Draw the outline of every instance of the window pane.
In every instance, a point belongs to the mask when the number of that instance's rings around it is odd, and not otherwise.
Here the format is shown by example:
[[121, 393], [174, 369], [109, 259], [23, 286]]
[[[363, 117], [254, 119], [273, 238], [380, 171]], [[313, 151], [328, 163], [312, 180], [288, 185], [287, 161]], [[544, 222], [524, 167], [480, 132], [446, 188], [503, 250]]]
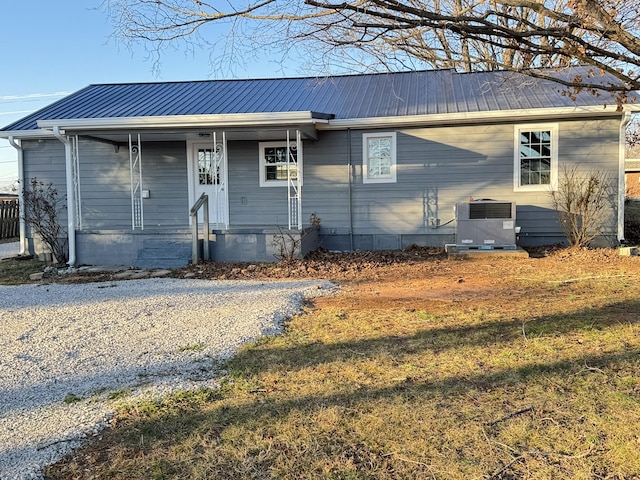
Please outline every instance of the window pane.
[[551, 170], [551, 160], [550, 158], [540, 159], [541, 169], [541, 171], [545, 171], [550, 172]]
[[208, 149], [198, 149], [198, 161], [199, 185], [209, 185], [213, 184], [212, 169], [212, 150]]
[[263, 167], [265, 171], [264, 181], [272, 181], [276, 182], [286, 181], [288, 177], [286, 169], [290, 168], [289, 178], [297, 181], [297, 148], [295, 143], [289, 144], [288, 148], [285, 141], [281, 145], [269, 147], [264, 147], [263, 153], [264, 155], [264, 162]]
[[277, 180], [277, 173], [278, 167], [276, 166], [267, 166], [265, 167], [266, 171], [266, 180]]
[[520, 179], [521, 185], [539, 185], [550, 184], [551, 180], [551, 131], [544, 130], [542, 131], [536, 131], [520, 132], [520, 144], [519, 151], [521, 160], [520, 163]]
[[368, 138], [368, 177], [374, 177], [391, 176], [392, 154], [392, 141], [391, 137], [382, 137], [378, 138]]

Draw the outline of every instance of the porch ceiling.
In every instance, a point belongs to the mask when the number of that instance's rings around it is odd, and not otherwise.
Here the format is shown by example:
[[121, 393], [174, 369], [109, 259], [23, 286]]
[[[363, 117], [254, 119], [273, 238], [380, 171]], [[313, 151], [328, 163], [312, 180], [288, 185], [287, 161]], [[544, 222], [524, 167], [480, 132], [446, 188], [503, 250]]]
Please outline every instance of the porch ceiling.
[[[286, 138], [287, 128], [280, 128], [234, 129], [226, 129], [222, 128], [212, 129], [168, 130], [148, 130], [133, 129], [126, 131], [103, 131], [87, 130], [67, 132], [115, 144], [128, 144], [128, 134], [140, 134], [143, 142], [179, 141], [195, 140], [206, 141], [213, 138], [213, 132], [220, 136], [225, 131], [227, 141], [259, 141], [282, 140]], [[288, 128], [291, 137], [295, 139], [295, 131], [300, 130], [303, 139], [317, 140], [317, 132], [314, 126], [305, 125], [303, 126], [292, 126]]]

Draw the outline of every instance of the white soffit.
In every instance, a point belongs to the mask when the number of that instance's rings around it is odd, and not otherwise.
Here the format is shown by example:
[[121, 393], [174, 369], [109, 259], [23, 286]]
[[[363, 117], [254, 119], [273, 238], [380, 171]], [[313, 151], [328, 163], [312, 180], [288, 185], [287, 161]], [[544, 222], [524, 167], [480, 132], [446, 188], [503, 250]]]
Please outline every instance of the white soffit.
[[114, 117], [104, 118], [39, 120], [37, 123], [39, 128], [48, 129], [55, 127], [65, 130], [75, 130], [98, 129], [104, 130], [134, 128], [144, 129], [165, 128], [191, 128], [218, 127], [222, 128], [296, 125], [326, 123], [326, 119], [313, 117], [313, 112], [306, 112], [283, 112], [201, 115], [146, 117]]

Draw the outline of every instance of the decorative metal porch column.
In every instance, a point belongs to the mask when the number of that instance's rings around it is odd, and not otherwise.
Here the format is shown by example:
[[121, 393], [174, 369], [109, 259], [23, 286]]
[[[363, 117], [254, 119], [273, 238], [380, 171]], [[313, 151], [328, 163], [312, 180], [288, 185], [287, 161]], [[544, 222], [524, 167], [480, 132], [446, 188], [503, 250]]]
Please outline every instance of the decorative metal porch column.
[[77, 135], [70, 137], [71, 149], [72, 177], [74, 197], [73, 199], [75, 206], [75, 222], [77, 230], [82, 230], [81, 198], [80, 187], [79, 160], [79, 143], [78, 136]]
[[227, 146], [226, 133], [224, 130], [221, 135], [221, 141], [218, 137], [217, 133], [213, 130], [212, 174], [215, 187], [214, 192], [215, 218], [216, 228], [220, 228], [221, 224], [227, 230], [229, 226], [229, 221], [227, 207]]
[[[300, 130], [296, 130], [296, 135], [295, 152], [296, 156], [294, 159], [292, 149], [289, 130], [287, 130], [287, 182], [288, 204], [288, 218], [289, 222], [288, 226], [289, 230], [296, 228], [302, 231], [302, 219], [301, 215], [302, 209], [302, 174], [303, 159], [301, 135]], [[291, 168], [294, 164], [296, 168], [296, 174], [294, 179], [291, 174]]]
[[137, 138], [132, 137], [129, 133], [129, 146], [130, 168], [131, 190], [132, 216], [132, 229], [144, 229], [142, 193], [142, 147], [140, 134], [137, 134]]

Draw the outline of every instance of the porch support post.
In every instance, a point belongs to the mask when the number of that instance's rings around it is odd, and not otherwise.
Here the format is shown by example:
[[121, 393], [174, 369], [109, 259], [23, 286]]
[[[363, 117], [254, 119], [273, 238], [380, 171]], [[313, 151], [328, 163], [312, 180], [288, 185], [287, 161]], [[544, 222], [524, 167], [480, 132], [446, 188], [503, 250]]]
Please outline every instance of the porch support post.
[[292, 206], [292, 182], [290, 169], [291, 165], [290, 138], [290, 134], [287, 128], [286, 137], [286, 147], [287, 169], [287, 193], [288, 215], [288, 229], [291, 230], [292, 228], [292, 223], [294, 220], [294, 214]]
[[73, 172], [73, 163], [72, 144], [68, 136], [62, 133], [58, 126], [53, 126], [53, 134], [64, 144], [65, 148], [66, 181], [67, 197], [67, 216], [68, 222], [67, 226], [68, 242], [68, 252], [69, 254], [68, 265], [72, 267], [76, 264], [76, 226], [75, 221], [76, 217], [75, 206], [76, 206], [74, 185]]
[[140, 228], [142, 230], [144, 229], [142, 192], [142, 153], [141, 136], [137, 133], [137, 142], [134, 143], [131, 133], [129, 136], [130, 177], [131, 189], [132, 215], [132, 229]]
[[16, 149], [18, 158], [18, 175], [19, 181], [18, 190], [19, 212], [19, 234], [20, 242], [19, 255], [21, 256], [28, 252], [28, 248], [26, 240], [26, 227], [24, 207], [24, 189], [25, 185], [24, 172], [24, 154], [21, 143], [16, 142], [13, 136], [9, 136], [8, 140], [11, 146]]
[[225, 229], [229, 228], [230, 221], [228, 191], [228, 157], [227, 142], [226, 131], [223, 130], [222, 134], [223, 164], [223, 175], [221, 176], [223, 196], [222, 194], [222, 200], [224, 203], [222, 210], [224, 217], [224, 225]]
[[[290, 131], [287, 128], [286, 141], [287, 169], [288, 216], [288, 230], [295, 228], [302, 230], [301, 206], [302, 170], [303, 166], [301, 133], [299, 129], [296, 130], [296, 163], [292, 162]], [[296, 170], [296, 179], [291, 178], [291, 167], [295, 164]]]
[[82, 230], [82, 208], [80, 184], [79, 157], [79, 137], [76, 135], [71, 138], [72, 156], [72, 161], [73, 173], [72, 171], [74, 193], [75, 209], [76, 227], [78, 230]]
[[304, 166], [303, 157], [302, 143], [301, 136], [301, 132], [297, 128], [296, 133], [297, 164], [297, 209], [298, 230], [302, 231], [302, 190], [303, 164]]

